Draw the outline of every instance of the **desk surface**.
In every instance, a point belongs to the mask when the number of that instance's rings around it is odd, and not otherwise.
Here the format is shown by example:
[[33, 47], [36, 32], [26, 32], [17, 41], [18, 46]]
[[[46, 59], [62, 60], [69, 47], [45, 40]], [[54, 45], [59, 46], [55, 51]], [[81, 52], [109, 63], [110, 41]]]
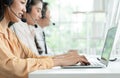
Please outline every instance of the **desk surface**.
[[79, 68], [81, 69], [61, 69], [61, 67], [54, 67], [53, 69], [45, 70], [39, 70], [32, 72], [29, 74], [29, 78], [119, 78], [120, 76], [120, 59], [117, 60], [113, 62], [109, 62], [109, 63], [108, 67], [104, 68], [92, 68], [86, 69], [88, 68], [84, 69]]

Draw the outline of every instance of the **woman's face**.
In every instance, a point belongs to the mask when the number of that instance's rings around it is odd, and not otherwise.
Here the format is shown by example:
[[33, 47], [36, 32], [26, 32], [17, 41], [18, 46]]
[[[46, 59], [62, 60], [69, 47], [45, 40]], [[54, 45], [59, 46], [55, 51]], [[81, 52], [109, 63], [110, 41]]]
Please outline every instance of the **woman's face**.
[[13, 22], [17, 22], [21, 19], [19, 18], [22, 18], [23, 12], [27, 11], [26, 10], [26, 6], [27, 0], [14, 0], [12, 4], [11, 6], [10, 4], [9, 11], [9, 16], [11, 21]]
[[37, 21], [40, 17], [41, 19], [41, 14], [42, 6], [42, 2], [37, 3], [36, 5], [32, 6], [32, 8], [30, 14], [35, 21]]
[[49, 26], [50, 22], [50, 11], [48, 7], [47, 6], [46, 15], [45, 13], [45, 18], [42, 19], [41, 17], [38, 21], [38, 24], [42, 27], [44, 27]]
[[46, 17], [45, 19], [44, 17], [44, 21], [46, 21], [45, 26], [49, 26], [50, 22], [50, 11], [48, 7], [47, 6]]

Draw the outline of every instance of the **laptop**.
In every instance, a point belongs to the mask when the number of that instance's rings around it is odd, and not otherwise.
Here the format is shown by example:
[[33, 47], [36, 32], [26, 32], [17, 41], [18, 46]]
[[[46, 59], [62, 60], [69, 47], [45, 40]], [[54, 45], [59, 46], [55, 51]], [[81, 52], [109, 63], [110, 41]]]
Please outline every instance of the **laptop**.
[[110, 60], [110, 55], [113, 50], [113, 48], [115, 44], [116, 36], [118, 34], [116, 34], [118, 31], [118, 27], [116, 26], [117, 27], [113, 27], [109, 29], [106, 35], [106, 40], [105, 38], [104, 46], [102, 51], [100, 60], [98, 60], [95, 58], [93, 58], [97, 60], [92, 60], [90, 61], [91, 65], [80, 65], [80, 64], [68, 66], [62, 66], [61, 68], [65, 69], [78, 68], [100, 68], [107, 67], [108, 66], [109, 58]]

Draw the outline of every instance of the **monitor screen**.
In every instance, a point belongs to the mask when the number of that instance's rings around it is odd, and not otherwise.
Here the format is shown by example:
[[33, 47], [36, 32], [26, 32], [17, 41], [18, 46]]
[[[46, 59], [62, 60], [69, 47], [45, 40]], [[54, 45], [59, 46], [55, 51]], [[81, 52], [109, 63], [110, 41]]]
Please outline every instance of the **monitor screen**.
[[115, 36], [116, 35], [117, 27], [113, 27], [109, 29], [107, 33], [106, 39], [104, 45], [101, 58], [102, 59], [106, 61], [108, 61], [110, 56], [111, 51], [113, 47]]

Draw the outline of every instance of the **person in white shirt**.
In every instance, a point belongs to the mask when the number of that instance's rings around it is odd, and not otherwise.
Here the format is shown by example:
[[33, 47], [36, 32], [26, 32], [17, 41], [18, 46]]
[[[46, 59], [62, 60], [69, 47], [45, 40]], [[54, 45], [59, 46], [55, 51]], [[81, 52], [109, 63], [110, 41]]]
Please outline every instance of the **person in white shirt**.
[[36, 37], [38, 45], [42, 47], [41, 48], [43, 52], [40, 54], [45, 55], [53, 55], [54, 54], [48, 46], [47, 46], [45, 38], [44, 28], [48, 26], [49, 26], [50, 22], [50, 11], [48, 7], [48, 3], [47, 2], [43, 2], [42, 13], [41, 11], [42, 16], [38, 21], [39, 26], [38, 27], [37, 26], [35, 30], [36, 32]]
[[34, 41], [34, 34], [33, 30], [29, 27], [31, 25], [28, 25], [28, 24], [21, 21], [17, 23], [16, 23], [9, 27], [16, 33], [16, 35], [20, 40], [20, 41], [26, 45], [31, 51], [32, 49], [32, 53], [33, 52], [38, 55], [39, 55], [38, 51], [36, 47], [36, 45]]
[[34, 39], [34, 35], [35, 37], [34, 32], [35, 26], [34, 25], [36, 24], [36, 20], [38, 20], [41, 16], [42, 4], [42, 0], [31, 0], [31, 3], [27, 4], [26, 7], [26, 13], [24, 13], [24, 18], [26, 18], [27, 22], [26, 20], [27, 23], [21, 21], [17, 23], [16, 23], [9, 27], [16, 33], [16, 36], [20, 39], [22, 43], [26, 45], [31, 51], [32, 49], [32, 53], [33, 52], [38, 55], [39, 55], [39, 53], [36, 47], [36, 45]]

